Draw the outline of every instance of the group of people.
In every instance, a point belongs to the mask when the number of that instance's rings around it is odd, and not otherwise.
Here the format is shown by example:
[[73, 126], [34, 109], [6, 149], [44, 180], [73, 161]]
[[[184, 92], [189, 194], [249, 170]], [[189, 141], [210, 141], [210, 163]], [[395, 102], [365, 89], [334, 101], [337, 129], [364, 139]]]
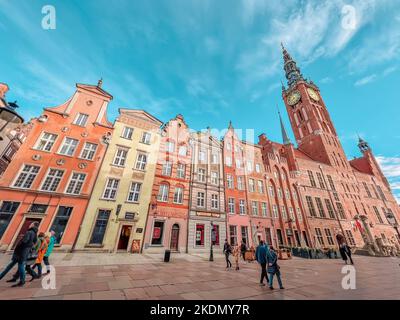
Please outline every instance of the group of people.
[[247, 247], [245, 242], [243, 240], [240, 246], [238, 245], [233, 246], [233, 248], [228, 242], [226, 238], [225, 240], [223, 250], [224, 256], [225, 254], [226, 264], [226, 268], [227, 270], [231, 268], [232, 264], [229, 258], [231, 254], [234, 256], [235, 266], [235, 270], [239, 270], [239, 261], [241, 255], [244, 262], [245, 260], [245, 254], [247, 250]]
[[[273, 290], [273, 279], [275, 275], [278, 280], [278, 282], [280, 289], [284, 289], [281, 278], [280, 268], [277, 262], [278, 260], [278, 256], [273, 247], [269, 246], [261, 239], [255, 253], [255, 257], [257, 261], [261, 267], [261, 273], [260, 286], [265, 286], [264, 281], [264, 277], [268, 284], [270, 289]], [[235, 270], [239, 270], [239, 259], [242, 255], [243, 261], [247, 260], [245, 256], [247, 249], [246, 243], [243, 240], [239, 247], [239, 245], [231, 246], [228, 242], [226, 238], [223, 249], [226, 261], [226, 269], [228, 270], [232, 268], [232, 264], [229, 258], [231, 254], [234, 256], [235, 266]]]
[[46, 272], [50, 273], [49, 264], [50, 266], [49, 257], [53, 250], [56, 240], [54, 230], [47, 233], [38, 232], [39, 222], [34, 222], [30, 225], [28, 230], [17, 244], [14, 250], [11, 261], [1, 273], [0, 276], [0, 280], [16, 265], [18, 265], [17, 271], [14, 274], [7, 282], [15, 283], [19, 279], [18, 283], [11, 286], [14, 287], [19, 287], [24, 286], [26, 275], [27, 272], [32, 277], [30, 281], [41, 278], [42, 274], [42, 263], [46, 264]]

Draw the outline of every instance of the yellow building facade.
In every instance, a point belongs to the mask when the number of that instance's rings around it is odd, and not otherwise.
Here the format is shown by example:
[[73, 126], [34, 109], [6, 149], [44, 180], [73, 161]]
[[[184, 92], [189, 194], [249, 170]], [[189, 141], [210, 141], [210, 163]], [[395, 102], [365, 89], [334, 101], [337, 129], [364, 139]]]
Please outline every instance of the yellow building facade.
[[160, 129], [162, 122], [143, 110], [129, 109], [119, 109], [120, 114], [114, 125], [114, 132], [110, 142], [84, 217], [75, 250], [114, 252], [137, 252], [141, 251], [154, 178], [160, 142]]

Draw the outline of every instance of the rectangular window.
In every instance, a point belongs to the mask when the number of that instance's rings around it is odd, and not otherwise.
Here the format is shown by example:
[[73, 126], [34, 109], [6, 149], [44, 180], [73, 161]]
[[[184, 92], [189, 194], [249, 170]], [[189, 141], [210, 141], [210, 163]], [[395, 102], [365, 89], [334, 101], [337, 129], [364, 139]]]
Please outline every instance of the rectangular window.
[[64, 172], [63, 170], [54, 169], [50, 169], [42, 185], [41, 190], [46, 191], [54, 192], [56, 191], [61, 180], [63, 176]]
[[267, 208], [267, 204], [268, 203], [262, 202], [262, 216], [266, 217], [268, 214]]
[[213, 246], [214, 245], [220, 246], [219, 225], [213, 224], [212, 227], [214, 235], [215, 236], [211, 238]]
[[57, 136], [58, 135], [45, 132], [44, 132], [36, 144], [35, 149], [43, 151], [47, 151], [50, 152], [57, 138]]
[[321, 189], [325, 189], [325, 183], [324, 185], [322, 174], [320, 172], [316, 172], [318, 181]]
[[237, 169], [241, 168], [241, 163], [240, 159], [236, 159], [235, 164], [236, 162], [236, 168], [239, 168]]
[[87, 160], [92, 160], [94, 157], [98, 145], [93, 143], [87, 142], [85, 142], [84, 146], [81, 153], [80, 158]]
[[206, 160], [206, 152], [204, 151], [199, 151], [199, 161], [201, 162], [205, 162]]
[[231, 246], [236, 246], [237, 244], [237, 227], [235, 226], [230, 225], [229, 227], [230, 243]]
[[198, 181], [201, 182], [206, 182], [206, 173], [205, 169], [201, 168], [199, 168], [198, 171]]
[[74, 120], [73, 124], [84, 127], [86, 126], [87, 122], [89, 116], [87, 114], [79, 113], [78, 113]]
[[155, 221], [153, 227], [153, 231], [151, 243], [153, 245], [162, 245], [163, 234], [164, 228], [164, 221]]
[[340, 202], [336, 202], [337, 210], [338, 208], [339, 217], [342, 219], [346, 219], [346, 218], [342, 204]]
[[287, 214], [285, 206], [281, 206], [281, 210], [282, 218], [283, 220], [287, 220]]
[[387, 201], [386, 197], [382, 190], [381, 186], [378, 185], [376, 186], [379, 194], [382, 200]]
[[258, 173], [262, 172], [261, 171], [260, 163], [259, 165], [258, 162], [255, 166], [255, 171]]
[[327, 228], [324, 229], [327, 240], [329, 245], [334, 245], [333, 236], [332, 238], [331, 230]]
[[58, 244], [60, 243], [63, 236], [70, 217], [72, 213], [73, 208], [71, 207], [60, 206], [58, 209], [56, 216], [50, 229], [50, 230], [54, 230], [55, 234], [55, 239], [56, 237], [55, 243]]
[[264, 186], [263, 181], [259, 180], [258, 180], [258, 192], [262, 194], [263, 192], [264, 194]]
[[158, 201], [162, 202], [166, 202], [168, 201], [169, 191], [169, 186], [166, 184], [161, 184], [159, 189], [158, 198], [157, 196]]
[[205, 194], [202, 192], [198, 192], [197, 195], [197, 206], [200, 207], [205, 207]]
[[316, 197], [315, 199], [319, 213], [319, 214], [321, 218], [325, 218], [326, 216], [324, 209], [323, 204], [320, 198]]
[[272, 243], [272, 236], [271, 229], [269, 228], [265, 228], [266, 241], [267, 245], [270, 245], [271, 247]]
[[59, 151], [59, 154], [70, 156], [73, 156], [78, 144], [78, 139], [68, 138], [69, 137], [65, 138], [63, 143]]
[[149, 146], [151, 139], [151, 133], [147, 132], [143, 132], [141, 138], [140, 142], [144, 144], [148, 144]]
[[140, 193], [142, 184], [137, 182], [131, 182], [129, 191], [127, 201], [132, 202], [138, 202], [139, 200]]
[[303, 220], [301, 219], [303, 219], [301, 210], [298, 206], [297, 211], [297, 217], [299, 222]]
[[109, 178], [106, 183], [105, 189], [103, 195], [103, 199], [105, 199], [112, 200], [116, 198], [116, 192], [117, 192], [120, 180], [119, 179]]
[[235, 212], [235, 199], [233, 198], [229, 198], [228, 201], [228, 212], [232, 214], [236, 213]]
[[213, 172], [215, 171], [211, 172], [211, 183], [215, 185], [218, 185], [218, 172]]
[[218, 195], [216, 194], [212, 194], [211, 199], [211, 208], [214, 209], [218, 209], [219, 207]]
[[289, 214], [290, 218], [293, 222], [295, 221], [295, 217], [294, 210], [292, 207], [289, 207]]
[[175, 143], [171, 141], [168, 141], [166, 145], [166, 151], [170, 153], [173, 153], [175, 149]]
[[335, 218], [335, 215], [332, 204], [330, 200], [331, 199], [325, 199], [325, 203], [327, 208], [329, 217], [333, 219]]
[[230, 167], [232, 166], [232, 161], [231, 157], [227, 156], [226, 159], [226, 165]]
[[185, 164], [179, 163], [177, 166], [177, 177], [183, 179], [185, 178]]
[[48, 206], [43, 204], [34, 203], [30, 206], [29, 211], [30, 213], [34, 213], [45, 214], [47, 210]]
[[323, 236], [320, 228], [315, 228], [316, 236], [318, 241], [321, 246], [324, 246], [325, 245], [324, 242]]
[[275, 196], [274, 189], [272, 185], [270, 185], [269, 188], [269, 192], [271, 197], [274, 197]]
[[329, 175], [327, 175], [328, 182], [330, 186], [331, 190], [336, 191], [336, 190], [332, 177]]
[[196, 224], [196, 246], [204, 246], [204, 230], [205, 232], [204, 224]]
[[118, 148], [116, 152], [114, 157], [113, 164], [114, 165], [123, 167], [125, 164], [128, 152], [128, 150], [126, 149]]
[[99, 210], [95, 224], [92, 234], [90, 242], [90, 244], [96, 244], [101, 245], [103, 242], [104, 237], [108, 222], [111, 211], [109, 210]]
[[283, 197], [282, 191], [280, 187], [279, 186], [277, 190], [278, 196], [281, 200]]
[[252, 201], [252, 214], [256, 216], [258, 215], [258, 202], [254, 201]]
[[249, 179], [249, 192], [255, 192], [254, 179]]
[[242, 177], [237, 177], [238, 190], [244, 190], [243, 179]]
[[286, 199], [290, 200], [290, 193], [288, 189], [285, 189], [285, 191]]
[[19, 206], [20, 203], [18, 202], [7, 201], [3, 201], [0, 207], [0, 239], [1, 239], [7, 228], [13, 216], [17, 210]]
[[239, 213], [242, 215], [246, 214], [245, 201], [243, 200], [239, 200]]
[[141, 153], [139, 153], [137, 157], [137, 160], [135, 165], [135, 169], [138, 170], [144, 171], [146, 167], [147, 161], [147, 154]]
[[183, 203], [183, 188], [181, 187], [177, 187], [175, 188], [174, 197], [174, 203], [181, 204]]
[[211, 155], [211, 163], [214, 164], [218, 164], [218, 155], [214, 153]]
[[350, 245], [355, 246], [355, 241], [351, 231], [349, 230], [345, 230], [346, 236], [349, 241], [349, 243]]
[[179, 145], [179, 149], [178, 151], [179, 155], [184, 156], [186, 156], [187, 152], [187, 149], [185, 145], [181, 145], [180, 147]]
[[378, 223], [379, 223], [383, 224], [384, 222], [379, 212], [377, 207], [375, 206], [373, 206], [373, 209], [375, 213], [375, 215], [377, 219]]
[[372, 196], [370, 191], [366, 183], [367, 182], [363, 182], [363, 185], [368, 197], [371, 198]]
[[315, 217], [316, 217], [316, 214], [313, 202], [311, 197], [310, 196], [306, 196], [306, 200], [308, 207], [310, 215], [310, 216]]
[[234, 184], [232, 175], [228, 174], [227, 175], [227, 188], [229, 189], [233, 189], [233, 186]]
[[248, 172], [252, 172], [253, 170], [253, 165], [251, 161], [248, 161], [247, 164], [247, 170]]
[[162, 175], [167, 176], [171, 176], [172, 172], [172, 162], [168, 161], [165, 161], [162, 167]]
[[124, 127], [122, 133], [121, 137], [127, 139], [131, 140], [132, 138], [134, 129], [130, 127]]
[[273, 216], [274, 218], [278, 218], [279, 216], [277, 204], [276, 206], [275, 204], [272, 206], [273, 210]]
[[14, 184], [14, 187], [19, 188], [31, 188], [32, 184], [38, 173], [41, 167], [37, 166], [29, 165], [24, 165], [24, 166]]
[[241, 226], [241, 233], [242, 241], [244, 241], [247, 247], [248, 245], [249, 247], [248, 231], [248, 230], [247, 226]]
[[310, 182], [310, 184], [312, 187], [316, 187], [316, 183], [314, 177], [313, 172], [309, 170], [307, 170]]
[[86, 177], [86, 174], [82, 173], [72, 173], [72, 177], [71, 177], [70, 181], [66, 190], [66, 193], [69, 194], [79, 195], [81, 192], [84, 181]]

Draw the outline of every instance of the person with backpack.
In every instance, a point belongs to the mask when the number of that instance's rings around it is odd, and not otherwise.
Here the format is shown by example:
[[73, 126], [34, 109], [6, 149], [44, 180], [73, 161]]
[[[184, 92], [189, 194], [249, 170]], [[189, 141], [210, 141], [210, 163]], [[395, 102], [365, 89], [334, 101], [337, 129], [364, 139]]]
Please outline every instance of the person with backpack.
[[269, 274], [269, 287], [272, 291], [274, 289], [273, 286], [273, 281], [274, 275], [276, 275], [280, 289], [284, 289], [281, 278], [280, 267], [277, 262], [278, 261], [278, 257], [276, 252], [275, 252], [273, 247], [269, 247], [269, 255], [267, 255], [267, 261], [268, 265], [267, 269]]
[[49, 240], [49, 236], [44, 233], [40, 233], [38, 237], [37, 253], [38, 255], [36, 260], [34, 264], [31, 269], [34, 273], [34, 269], [36, 268], [38, 269], [38, 273], [36, 276], [32, 276], [32, 277], [31, 281], [42, 276], [42, 264], [43, 260], [48, 248]]
[[232, 267], [232, 264], [229, 259], [229, 255], [232, 253], [232, 249], [230, 245], [227, 240], [226, 238], [225, 241], [223, 249], [223, 253], [225, 254], [226, 264], [227, 264], [226, 269], [228, 269]]
[[[12, 258], [10, 262], [3, 271], [0, 275], [0, 281], [17, 263], [18, 265], [17, 277], [15, 281], [19, 278], [21, 280], [16, 284], [12, 285], [12, 287], [21, 287], [25, 285], [25, 279], [26, 275], [25, 271], [26, 267], [26, 263], [31, 254], [32, 250], [37, 241], [37, 235], [39, 224], [38, 222], [34, 222], [29, 225], [28, 230], [23, 237], [17, 244], [14, 250]], [[6, 282], [14, 282], [14, 276], [12, 279]]]

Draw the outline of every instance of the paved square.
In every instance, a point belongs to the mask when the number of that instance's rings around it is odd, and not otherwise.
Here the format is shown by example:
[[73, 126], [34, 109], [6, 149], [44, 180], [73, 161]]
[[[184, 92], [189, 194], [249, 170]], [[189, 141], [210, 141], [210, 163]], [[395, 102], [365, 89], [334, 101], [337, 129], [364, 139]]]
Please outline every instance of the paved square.
[[[169, 263], [163, 263], [161, 255], [98, 254], [78, 253], [69, 254], [56, 253], [51, 257], [56, 269], [56, 289], [42, 290], [40, 279], [27, 283], [24, 288], [10, 288], [10, 284], [4, 281], [11, 277], [11, 272], [0, 283], [0, 299], [108, 299], [184, 299], [188, 300], [199, 299], [259, 299], [263, 300], [290, 299], [400, 299], [400, 258], [378, 258], [359, 256], [354, 256], [356, 272], [356, 290], [344, 290], [341, 285], [344, 275], [341, 271], [344, 264], [342, 260], [336, 259], [309, 260], [297, 258], [280, 262], [285, 289], [272, 291], [267, 287], [260, 287], [258, 283], [260, 274], [258, 264], [242, 262], [239, 271], [225, 269], [223, 256], [216, 255], [214, 262], [209, 262], [205, 256], [197, 256], [184, 254], [174, 255]], [[2, 269], [11, 256], [2, 254], [0, 260]]]

